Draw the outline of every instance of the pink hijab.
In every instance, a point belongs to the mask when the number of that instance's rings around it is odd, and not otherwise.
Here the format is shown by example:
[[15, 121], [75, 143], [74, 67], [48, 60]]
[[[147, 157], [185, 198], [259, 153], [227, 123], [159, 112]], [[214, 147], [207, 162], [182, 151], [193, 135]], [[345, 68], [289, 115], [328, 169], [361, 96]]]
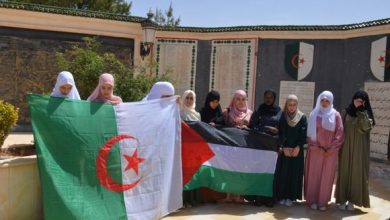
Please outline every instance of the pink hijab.
[[121, 103], [122, 103], [122, 99], [118, 96], [113, 95], [113, 93], [111, 93], [110, 98], [107, 99], [103, 97], [103, 96], [101, 93], [101, 88], [103, 84], [108, 84], [114, 87], [114, 78], [111, 74], [107, 73], [104, 73], [100, 75], [99, 79], [99, 83], [98, 85], [93, 92], [88, 98], [87, 100], [92, 101], [102, 101], [106, 103], [110, 103], [114, 105]]
[[236, 106], [235, 105], [235, 99], [240, 96], [246, 98], [247, 98], [246, 92], [242, 90], [239, 90], [235, 91], [233, 98], [229, 106], [229, 113], [228, 118], [229, 116], [229, 121], [231, 121], [236, 125], [247, 125], [249, 122], [252, 112], [248, 107], [248, 104], [246, 100], [245, 105], [245, 106], [241, 108], [239, 108]]

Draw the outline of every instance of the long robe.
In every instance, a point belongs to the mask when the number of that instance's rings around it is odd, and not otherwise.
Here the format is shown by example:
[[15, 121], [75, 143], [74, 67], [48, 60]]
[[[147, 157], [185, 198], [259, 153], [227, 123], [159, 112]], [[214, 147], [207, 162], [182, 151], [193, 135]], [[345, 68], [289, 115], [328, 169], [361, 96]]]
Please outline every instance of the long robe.
[[372, 122], [366, 112], [357, 112], [357, 117], [353, 117], [349, 115], [344, 111], [342, 115], [344, 121], [345, 141], [340, 151], [339, 159], [338, 176], [335, 195], [336, 199], [336, 203], [344, 204], [348, 201], [358, 206], [370, 207], [369, 192], [368, 193], [370, 144], [370, 131], [372, 128]]
[[293, 148], [299, 146], [300, 150], [297, 157], [286, 157], [283, 153], [280, 158], [277, 176], [278, 176], [278, 182], [276, 191], [278, 199], [289, 199], [293, 201], [298, 199], [301, 200], [302, 198], [303, 175], [304, 173], [304, 152], [303, 145], [306, 144], [307, 120], [305, 116], [302, 117], [296, 126], [294, 127], [289, 126], [284, 116], [283, 118], [282, 116], [280, 124], [281, 130], [280, 136], [282, 136], [282, 148], [287, 147]]
[[[344, 140], [344, 135], [342, 119], [338, 111], [336, 114], [336, 126], [335, 131], [331, 131], [327, 130], [322, 127], [322, 121], [321, 117], [317, 117], [317, 139], [315, 142], [308, 138], [308, 150], [306, 158], [304, 180], [304, 193], [306, 201], [309, 205], [316, 204], [322, 207], [327, 205], [331, 198], [332, 188], [336, 170], [339, 150]], [[331, 155], [326, 156], [320, 151], [320, 146], [326, 149]]]

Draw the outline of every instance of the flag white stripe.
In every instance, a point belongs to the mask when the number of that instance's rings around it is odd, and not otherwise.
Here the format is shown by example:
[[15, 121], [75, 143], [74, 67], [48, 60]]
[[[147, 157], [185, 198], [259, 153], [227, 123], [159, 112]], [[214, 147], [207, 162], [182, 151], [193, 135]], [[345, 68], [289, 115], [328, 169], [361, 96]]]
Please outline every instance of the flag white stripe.
[[299, 68], [298, 69], [298, 74], [297, 79], [300, 80], [304, 79], [310, 72], [313, 66], [313, 61], [314, 45], [309, 44], [301, 42], [299, 44], [299, 55], [303, 55], [304, 60], [304, 64]]
[[384, 81], [384, 77], [385, 67], [379, 63], [378, 59], [382, 54], [385, 58], [386, 54], [386, 53], [383, 52], [386, 50], [387, 44], [387, 37], [384, 37], [380, 39], [373, 42], [372, 43], [371, 52], [371, 56], [370, 63], [371, 69], [375, 77], [381, 81]]
[[[136, 137], [138, 140], [125, 140], [120, 142], [122, 173], [122, 180], [123, 184], [128, 184], [136, 181], [141, 178], [141, 180], [137, 186], [132, 189], [123, 192], [128, 220], [129, 219], [141, 220], [146, 219], [159, 219], [168, 214], [182, 207], [182, 177], [181, 154], [181, 129], [178, 105], [176, 103], [176, 97], [171, 98], [142, 102], [132, 103], [124, 103], [114, 107], [116, 116], [117, 127], [119, 135], [128, 135]], [[139, 157], [145, 159], [143, 162], [138, 164], [138, 176], [134, 169], [124, 170], [129, 163], [123, 155], [132, 156], [137, 148]]]
[[209, 160], [202, 164], [208, 166], [220, 169], [229, 171], [245, 173], [268, 173], [273, 174], [275, 170], [276, 163], [277, 157], [277, 153], [273, 151], [251, 149], [247, 148], [227, 146], [226, 145], [212, 144], [209, 143], [210, 149], [214, 152], [215, 156]]

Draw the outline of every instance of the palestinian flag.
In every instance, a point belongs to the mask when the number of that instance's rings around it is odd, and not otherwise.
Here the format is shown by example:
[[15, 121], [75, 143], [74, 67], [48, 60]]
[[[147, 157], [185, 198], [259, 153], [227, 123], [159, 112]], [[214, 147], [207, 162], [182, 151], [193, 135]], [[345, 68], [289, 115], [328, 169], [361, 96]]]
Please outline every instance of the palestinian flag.
[[371, 70], [373, 74], [377, 79], [381, 81], [390, 82], [390, 38], [386, 36], [372, 42], [371, 49], [371, 59], [370, 64]]
[[294, 79], [297, 80], [302, 80], [311, 72], [313, 65], [314, 45], [302, 42], [298, 42], [286, 46], [285, 51], [285, 65], [287, 73]]
[[44, 218], [57, 220], [82, 219], [158, 219], [182, 207], [182, 178], [180, 138], [180, 120], [176, 97], [146, 102], [126, 103], [114, 106], [108, 104], [79, 101], [36, 95], [29, 95], [28, 99], [37, 151], [39, 170], [43, 195]]
[[244, 195], [253, 195], [272, 196], [273, 192], [273, 181], [277, 158], [278, 143], [278, 139], [268, 135], [248, 130], [243, 130], [235, 128], [215, 128], [203, 122], [189, 122], [182, 124], [182, 150], [183, 172], [183, 182], [185, 190], [190, 190], [202, 187], [207, 187], [216, 191]]

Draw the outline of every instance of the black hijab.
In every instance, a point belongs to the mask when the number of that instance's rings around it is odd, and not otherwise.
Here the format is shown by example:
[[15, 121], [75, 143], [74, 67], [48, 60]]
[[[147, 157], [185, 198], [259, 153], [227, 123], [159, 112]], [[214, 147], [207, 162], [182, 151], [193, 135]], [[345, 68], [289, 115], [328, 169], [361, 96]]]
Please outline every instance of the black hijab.
[[364, 91], [362, 90], [358, 90], [354, 95], [351, 103], [346, 109], [347, 114], [353, 117], [357, 117], [357, 111], [361, 110], [357, 108], [356, 108], [354, 104], [354, 100], [359, 98], [363, 100], [365, 102], [364, 104], [364, 108], [360, 109], [362, 110], [366, 110], [368, 114], [368, 115], [373, 121], [373, 125], [375, 125], [375, 121], [370, 103], [368, 94]]
[[206, 100], [204, 106], [201, 110], [200, 112], [202, 121], [208, 123], [213, 122], [214, 120], [222, 115], [222, 110], [220, 104], [216, 109], [212, 109], [209, 104], [211, 101], [218, 100], [219, 102], [220, 98], [220, 94], [216, 91], [212, 90], [207, 95]]
[[264, 97], [269, 94], [270, 94], [273, 96], [274, 100], [272, 104], [271, 105], [267, 105], [264, 103], [260, 105], [257, 111], [258, 111], [259, 115], [268, 116], [272, 116], [278, 114], [281, 110], [281, 108], [275, 104], [276, 98], [276, 92], [270, 89], [269, 89], [264, 92]]

